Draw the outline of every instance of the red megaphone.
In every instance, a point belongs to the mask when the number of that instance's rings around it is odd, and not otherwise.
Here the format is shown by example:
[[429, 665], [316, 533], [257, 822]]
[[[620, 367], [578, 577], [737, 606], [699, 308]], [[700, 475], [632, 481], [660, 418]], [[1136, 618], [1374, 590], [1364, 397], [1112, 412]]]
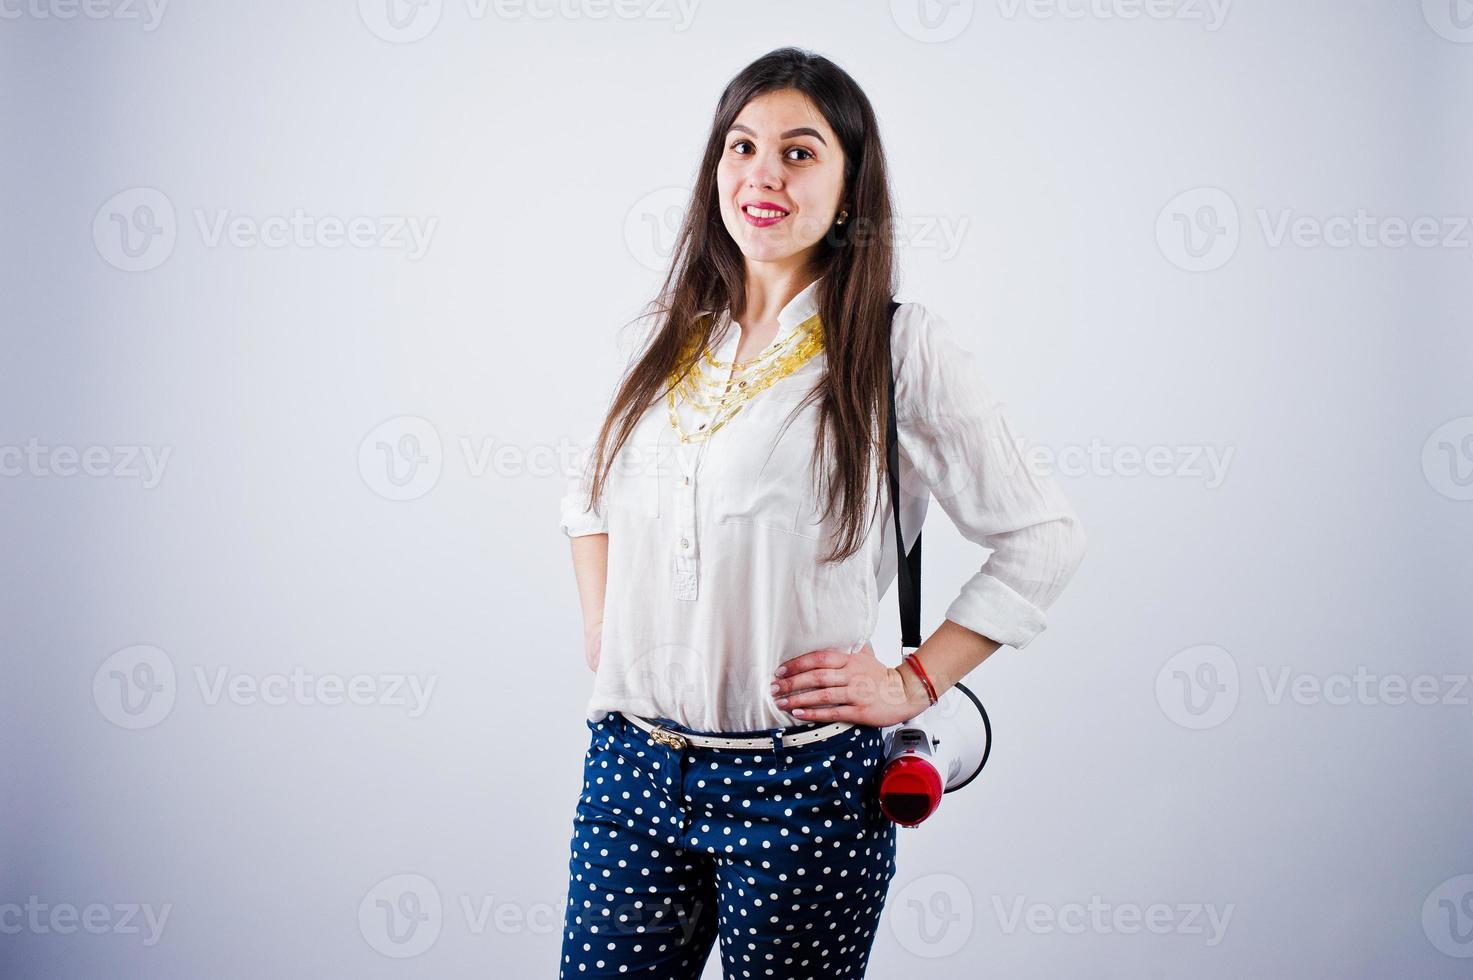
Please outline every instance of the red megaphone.
[[886, 759], [878, 780], [878, 795], [882, 811], [897, 824], [914, 827], [937, 810], [943, 794], [964, 787], [979, 774], [991, 753], [991, 723], [979, 699], [960, 682], [946, 691], [937, 701], [918, 716], [884, 731]]

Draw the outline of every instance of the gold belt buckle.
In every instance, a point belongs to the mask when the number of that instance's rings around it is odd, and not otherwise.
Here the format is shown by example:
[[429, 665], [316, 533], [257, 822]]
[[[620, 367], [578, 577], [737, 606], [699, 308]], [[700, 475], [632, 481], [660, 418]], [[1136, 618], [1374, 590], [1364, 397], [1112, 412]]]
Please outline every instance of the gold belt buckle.
[[688, 746], [688, 740], [680, 734], [670, 731], [661, 726], [657, 725], [649, 734], [653, 739], [673, 749], [682, 750]]

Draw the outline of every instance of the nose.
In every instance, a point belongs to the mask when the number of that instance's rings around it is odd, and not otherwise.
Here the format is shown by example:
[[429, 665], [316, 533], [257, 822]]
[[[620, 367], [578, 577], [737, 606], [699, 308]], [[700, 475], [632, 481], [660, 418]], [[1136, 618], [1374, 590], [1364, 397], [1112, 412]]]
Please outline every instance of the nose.
[[753, 158], [751, 163], [748, 178], [748, 185], [753, 188], [759, 188], [768, 189], [780, 187], [782, 183], [782, 175], [780, 162], [769, 154], [760, 153]]

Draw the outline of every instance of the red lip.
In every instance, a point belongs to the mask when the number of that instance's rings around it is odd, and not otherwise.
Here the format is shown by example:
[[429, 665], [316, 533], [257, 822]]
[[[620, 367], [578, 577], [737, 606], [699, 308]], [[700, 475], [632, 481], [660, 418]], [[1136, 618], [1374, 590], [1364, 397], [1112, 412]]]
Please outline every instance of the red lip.
[[[749, 201], [741, 204], [739, 209], [748, 223], [758, 228], [767, 227], [785, 219], [791, 213], [789, 209], [771, 202], [761, 201]], [[769, 210], [777, 210], [785, 213], [777, 217], [763, 218], [756, 217], [747, 212], [746, 207], [756, 207]]]

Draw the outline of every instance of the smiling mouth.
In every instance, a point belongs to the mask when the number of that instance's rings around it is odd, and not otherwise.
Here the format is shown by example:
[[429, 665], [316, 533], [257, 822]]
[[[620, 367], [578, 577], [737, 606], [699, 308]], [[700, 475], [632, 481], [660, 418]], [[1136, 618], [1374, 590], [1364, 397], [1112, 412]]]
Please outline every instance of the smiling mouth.
[[744, 205], [741, 209], [744, 216], [749, 225], [756, 228], [766, 228], [778, 224], [788, 216], [790, 212], [780, 209], [759, 207], [751, 205]]

